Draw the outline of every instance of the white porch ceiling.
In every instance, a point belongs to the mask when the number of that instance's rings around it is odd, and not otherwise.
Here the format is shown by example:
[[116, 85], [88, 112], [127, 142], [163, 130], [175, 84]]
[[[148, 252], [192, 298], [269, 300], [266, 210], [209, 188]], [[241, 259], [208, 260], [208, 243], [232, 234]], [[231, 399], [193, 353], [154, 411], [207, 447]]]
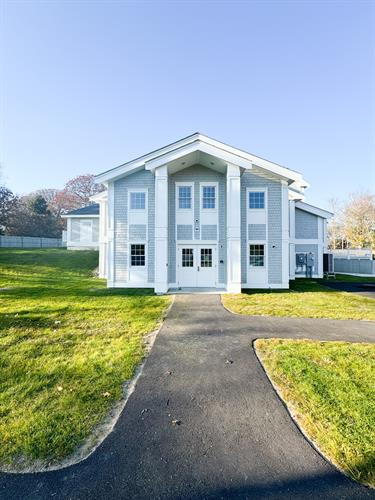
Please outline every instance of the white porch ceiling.
[[219, 158], [198, 150], [197, 150], [170, 162], [168, 162], [168, 171], [170, 175], [175, 173], [181, 170], [198, 164], [211, 169], [217, 171], [221, 173], [226, 173], [227, 166], [227, 162], [226, 162]]

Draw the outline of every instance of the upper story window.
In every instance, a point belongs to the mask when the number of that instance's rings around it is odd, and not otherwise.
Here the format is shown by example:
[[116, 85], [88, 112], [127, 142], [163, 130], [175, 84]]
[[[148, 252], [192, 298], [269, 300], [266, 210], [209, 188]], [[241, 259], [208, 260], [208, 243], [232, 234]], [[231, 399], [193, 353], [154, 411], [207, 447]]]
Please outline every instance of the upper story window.
[[146, 193], [144, 192], [131, 192], [130, 195], [130, 209], [133, 210], [143, 210], [145, 209], [146, 201]]
[[179, 209], [191, 209], [192, 201], [192, 190], [191, 186], [179, 186], [178, 191], [178, 203]]
[[202, 208], [205, 209], [215, 209], [216, 207], [216, 190], [215, 186], [203, 186], [202, 195]]
[[260, 192], [254, 191], [250, 191], [249, 194], [249, 209], [264, 209], [265, 207], [265, 192], [263, 191], [258, 191]]

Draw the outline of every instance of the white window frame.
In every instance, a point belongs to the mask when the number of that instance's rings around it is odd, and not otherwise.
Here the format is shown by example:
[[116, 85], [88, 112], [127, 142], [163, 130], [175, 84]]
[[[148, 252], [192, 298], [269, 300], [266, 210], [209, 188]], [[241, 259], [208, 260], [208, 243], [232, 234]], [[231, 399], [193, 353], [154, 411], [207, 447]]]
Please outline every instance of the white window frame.
[[[175, 190], [176, 210], [179, 212], [188, 213], [193, 211], [194, 209], [194, 182], [176, 182]], [[191, 207], [189, 208], [180, 208], [179, 205], [179, 188], [181, 187], [190, 187], [191, 191]]]
[[[147, 243], [144, 241], [139, 241], [141, 240], [137, 241], [133, 241], [129, 242], [128, 252], [129, 258], [129, 268], [140, 269], [147, 269], [148, 267], [148, 260]], [[145, 249], [145, 262], [144, 266], [136, 266], [132, 265], [132, 261], [131, 248], [132, 245], [144, 245]]]
[[[200, 185], [200, 210], [204, 213], [205, 213], [209, 212], [214, 213], [218, 211], [219, 201], [218, 182], [201, 182]], [[203, 188], [205, 187], [214, 187], [215, 189], [215, 208], [203, 208]]]
[[[267, 189], [265, 188], [249, 188], [247, 189], [246, 198], [246, 202], [247, 210], [251, 211], [251, 213], [258, 212], [262, 212], [267, 210], [268, 203], [267, 196]], [[264, 208], [250, 208], [250, 193], [264, 193]]]
[[[146, 213], [148, 209], [148, 190], [146, 189], [138, 189], [130, 188], [128, 191], [128, 208], [129, 212], [136, 213]], [[133, 193], [144, 193], [145, 195], [145, 208], [143, 209], [135, 208], [137, 209], [131, 208], [131, 194]]]
[[[266, 270], [267, 268], [267, 245], [265, 241], [262, 241], [248, 240], [247, 249], [247, 264], [249, 268], [249, 269], [256, 270]], [[263, 245], [264, 249], [264, 261], [263, 259], [264, 265], [262, 266], [254, 266], [250, 264], [250, 245]]]

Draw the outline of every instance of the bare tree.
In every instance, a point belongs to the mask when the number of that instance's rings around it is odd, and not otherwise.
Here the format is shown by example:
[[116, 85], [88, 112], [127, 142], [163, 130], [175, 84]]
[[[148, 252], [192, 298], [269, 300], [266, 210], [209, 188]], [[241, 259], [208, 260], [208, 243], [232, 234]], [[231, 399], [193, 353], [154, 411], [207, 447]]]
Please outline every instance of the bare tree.
[[345, 205], [343, 210], [344, 232], [346, 238], [352, 247], [364, 248], [375, 246], [375, 195], [367, 192], [363, 192], [361, 193], [354, 193], [349, 196], [349, 200]]
[[95, 183], [95, 177], [90, 174], [84, 174], [86, 175], [81, 175], [67, 182], [65, 186], [63, 191], [74, 196], [77, 200], [78, 206], [83, 206], [89, 204], [91, 196], [104, 190], [104, 186], [100, 184]]
[[343, 248], [346, 246], [346, 242], [344, 232], [343, 209], [343, 205], [341, 201], [336, 198], [330, 198], [329, 203], [330, 211], [335, 215], [331, 218], [328, 223], [328, 231], [329, 247], [332, 249]]

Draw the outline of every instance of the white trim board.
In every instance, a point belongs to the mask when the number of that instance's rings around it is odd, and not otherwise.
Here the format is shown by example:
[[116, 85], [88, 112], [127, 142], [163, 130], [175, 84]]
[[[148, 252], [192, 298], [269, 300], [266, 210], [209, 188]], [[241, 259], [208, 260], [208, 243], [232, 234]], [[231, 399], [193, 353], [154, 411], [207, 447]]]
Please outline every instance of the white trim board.
[[313, 206], [301, 201], [296, 201], [295, 205], [296, 206], [294, 207], [299, 209], [318, 216], [326, 219], [330, 219], [334, 214], [318, 207]]
[[252, 169], [253, 165], [257, 166], [273, 173], [287, 180], [289, 184], [294, 186], [295, 189], [302, 192], [308, 184], [300, 173], [228, 145], [204, 135], [200, 133], [196, 133], [130, 161], [97, 175], [96, 182], [106, 182], [115, 180], [123, 176], [143, 168], [153, 170], [158, 167], [195, 151], [200, 151], [215, 156], [245, 169]]

